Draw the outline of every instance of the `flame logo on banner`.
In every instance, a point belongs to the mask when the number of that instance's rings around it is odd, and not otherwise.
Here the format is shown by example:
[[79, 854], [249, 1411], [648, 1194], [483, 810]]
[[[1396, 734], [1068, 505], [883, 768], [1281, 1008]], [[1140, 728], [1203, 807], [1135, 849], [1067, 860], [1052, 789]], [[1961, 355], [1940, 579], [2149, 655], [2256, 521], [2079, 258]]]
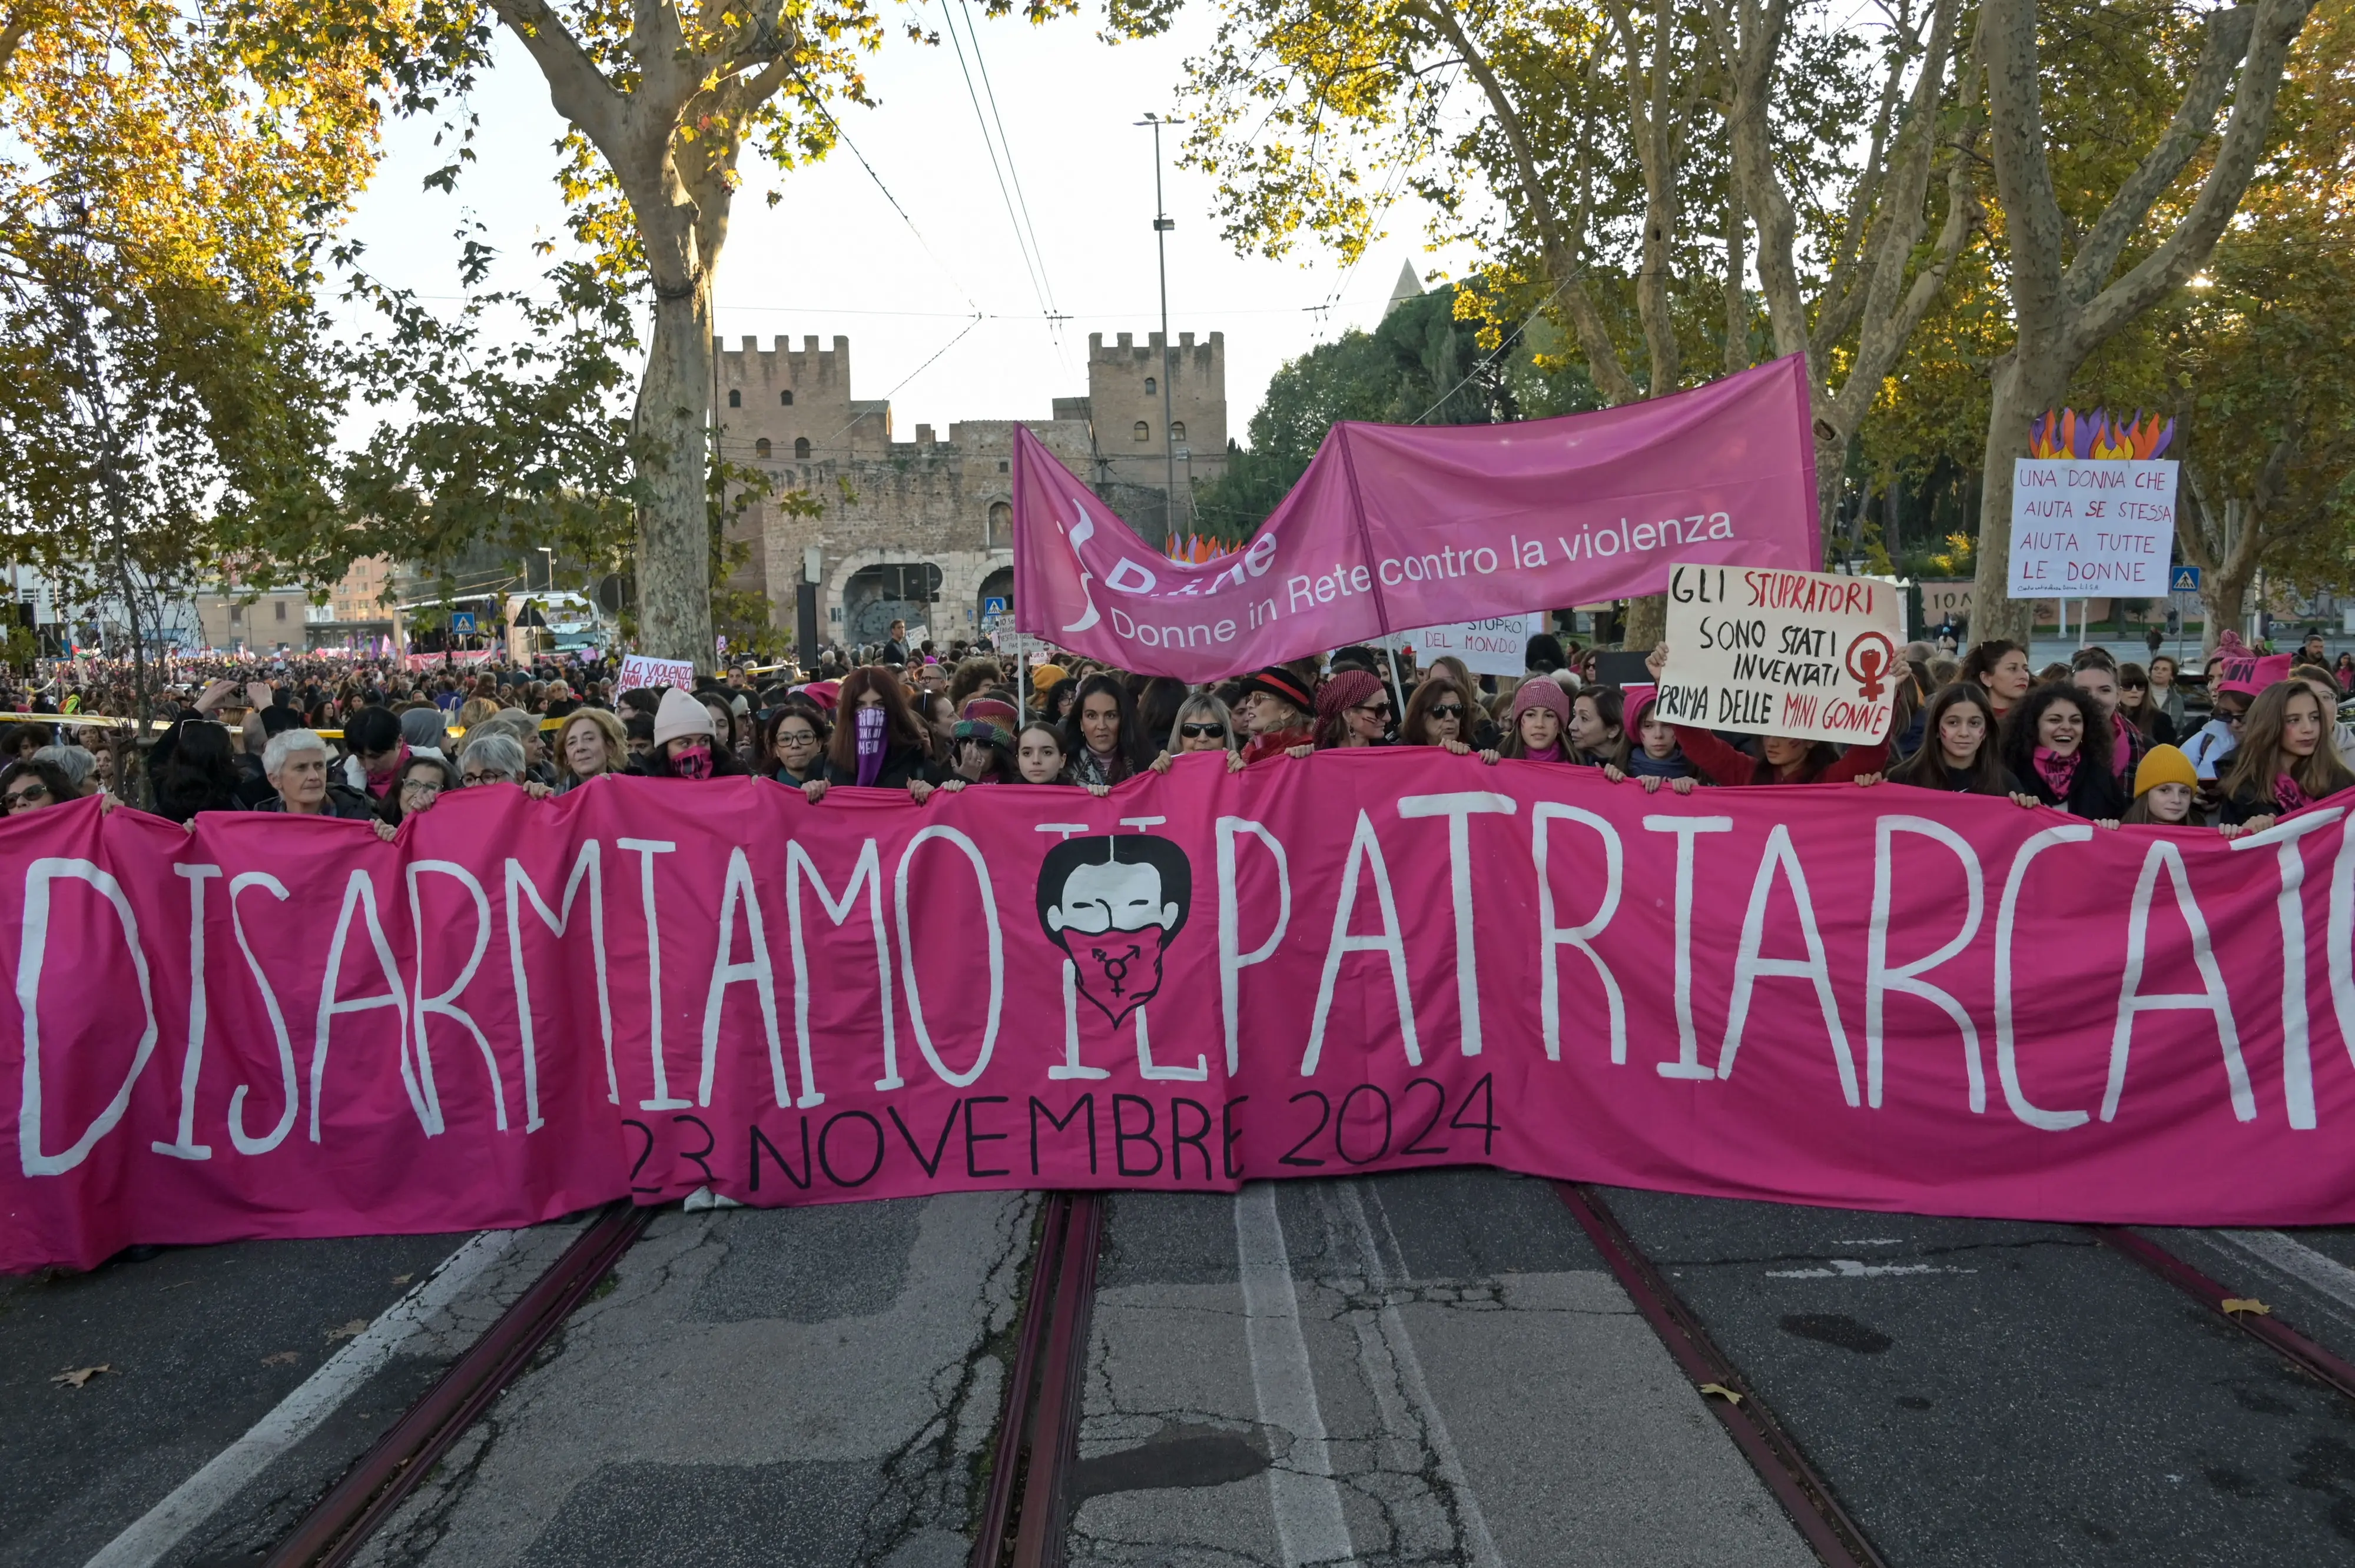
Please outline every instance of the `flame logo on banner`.
[[1086, 613], [1079, 620], [1063, 627], [1065, 632], [1084, 630], [1097, 624], [1101, 615], [1090, 591], [1093, 579], [1078, 550], [1093, 535], [1094, 525], [1083, 508], [1074, 505], [1079, 519], [1074, 526], [1066, 531], [1058, 524], [1059, 531], [1063, 531], [1081, 570], [1081, 589], [1087, 605]]

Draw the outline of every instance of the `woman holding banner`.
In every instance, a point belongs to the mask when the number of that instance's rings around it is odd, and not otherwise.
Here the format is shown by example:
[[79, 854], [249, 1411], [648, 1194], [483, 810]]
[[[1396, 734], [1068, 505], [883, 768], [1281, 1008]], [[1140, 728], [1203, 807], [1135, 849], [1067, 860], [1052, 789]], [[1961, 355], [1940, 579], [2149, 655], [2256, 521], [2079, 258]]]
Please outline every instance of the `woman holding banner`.
[[2003, 720], [2001, 761], [2038, 801], [2099, 822], [2115, 823], [2128, 804], [2126, 789], [2112, 767], [2112, 731], [2095, 701], [2072, 685], [2046, 684], [2035, 687]]
[[1657, 687], [1640, 687], [1625, 710], [1638, 739], [1623, 764], [1604, 766], [1605, 778], [1615, 783], [1635, 778], [1647, 793], [1656, 793], [1665, 780], [1677, 794], [1689, 794], [1697, 781], [1696, 770], [1678, 747], [1674, 725], [1656, 717]]
[[1497, 749], [1480, 751], [1481, 760], [1491, 765], [1502, 758], [1548, 762], [1573, 761], [1561, 743], [1572, 712], [1571, 700], [1559, 683], [1542, 675], [1525, 679], [1513, 694], [1503, 742]]
[[1149, 763], [1135, 705], [1124, 683], [1110, 673], [1097, 673], [1083, 678], [1063, 730], [1073, 779], [1084, 785], [1115, 785], [1126, 780]]
[[575, 707], [564, 719], [557, 736], [555, 792], [560, 795], [581, 786], [592, 778], [629, 772], [631, 760], [627, 734], [622, 720], [607, 711]]
[[1615, 687], [1597, 685], [1581, 690], [1572, 700], [1568, 736], [1574, 760], [1589, 767], [1625, 768], [1629, 759], [1630, 749], [1624, 721], [1623, 694]]
[[1206, 692], [1187, 696], [1177, 707], [1166, 747], [1150, 766], [1156, 773], [1167, 773], [1175, 755], [1206, 751], [1224, 751], [1229, 772], [1239, 771], [1244, 767], [1236, 724], [1227, 705], [1212, 694]]
[[910, 709], [902, 684], [889, 670], [865, 665], [844, 677], [839, 693], [838, 718], [827, 749], [823, 777], [804, 785], [804, 795], [815, 804], [831, 785], [851, 785], [889, 789], [906, 788], [919, 802], [930, 794], [932, 779], [929, 730]]
[[1362, 668], [1349, 667], [1337, 672], [1318, 688], [1316, 698], [1316, 718], [1312, 744], [1289, 747], [1289, 756], [1303, 757], [1314, 750], [1384, 746], [1391, 715], [1391, 700], [1379, 677]]
[[1435, 668], [1412, 690], [1401, 727], [1401, 744], [1407, 746], [1438, 746], [1458, 756], [1472, 750], [1467, 739], [1467, 715], [1474, 706], [1462, 686]]
[[1948, 792], [2009, 797], [2025, 805], [2038, 804], [1998, 756], [1997, 721], [1984, 686], [1956, 683], [1940, 689], [1932, 697], [1925, 711], [1921, 747], [1890, 769], [1886, 781]]
[[2271, 825], [2275, 817], [2310, 805], [2355, 784], [2355, 778], [2329, 744], [2330, 718], [2310, 683], [2291, 680], [2274, 683], [2256, 697], [2241, 726], [2240, 742], [2221, 779], [2220, 823], [2255, 832]]

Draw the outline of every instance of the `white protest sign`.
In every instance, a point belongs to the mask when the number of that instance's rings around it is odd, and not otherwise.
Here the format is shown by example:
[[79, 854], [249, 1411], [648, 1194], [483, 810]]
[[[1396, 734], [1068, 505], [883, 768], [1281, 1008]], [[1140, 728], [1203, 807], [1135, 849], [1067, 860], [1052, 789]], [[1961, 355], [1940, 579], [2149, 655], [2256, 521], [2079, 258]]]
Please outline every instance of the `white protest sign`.
[[2094, 460], [2021, 458], [2015, 460], [2009, 592], [2019, 598], [2165, 597], [2173, 551], [2178, 462], [2171, 460]]
[[1667, 625], [1669, 657], [1659, 680], [1657, 713], [1662, 719], [1696, 727], [1846, 743], [1872, 743], [1884, 737], [1891, 724], [1903, 610], [1899, 588], [1882, 578], [1731, 567], [1679, 565], [1671, 567]]
[[632, 689], [674, 686], [691, 691], [694, 682], [694, 667], [691, 661], [670, 661], [633, 654], [623, 658], [620, 674], [614, 684], [616, 693]]
[[1414, 649], [1419, 664], [1427, 667], [1435, 658], [1453, 655], [1474, 674], [1520, 676], [1525, 673], [1528, 639], [1544, 630], [1545, 612], [1540, 611], [1429, 627], [1401, 634], [1404, 644]]

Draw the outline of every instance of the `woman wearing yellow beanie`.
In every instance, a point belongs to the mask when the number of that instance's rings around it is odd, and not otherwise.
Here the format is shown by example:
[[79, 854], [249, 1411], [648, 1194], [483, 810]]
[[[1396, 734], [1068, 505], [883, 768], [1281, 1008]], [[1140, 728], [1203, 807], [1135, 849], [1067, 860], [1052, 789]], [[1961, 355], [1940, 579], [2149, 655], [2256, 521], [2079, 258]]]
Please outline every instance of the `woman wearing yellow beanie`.
[[2122, 823], [2204, 827], [2204, 815], [2197, 805], [2198, 775], [2188, 755], [2174, 746], [2162, 744], [2152, 747], [2138, 763], [2134, 779], [2135, 800], [2120, 819]]

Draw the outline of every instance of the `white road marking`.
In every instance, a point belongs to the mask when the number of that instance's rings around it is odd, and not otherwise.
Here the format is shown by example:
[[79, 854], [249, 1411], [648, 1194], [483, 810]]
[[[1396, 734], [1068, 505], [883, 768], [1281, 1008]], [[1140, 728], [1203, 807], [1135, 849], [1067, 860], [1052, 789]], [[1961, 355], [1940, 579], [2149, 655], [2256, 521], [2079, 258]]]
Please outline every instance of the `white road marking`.
[[1835, 1258], [1827, 1260], [1829, 1266], [1765, 1271], [1766, 1277], [1784, 1278], [1859, 1278], [1934, 1274], [1975, 1274], [1977, 1269], [1927, 1265], [1889, 1265], [1869, 1264], [1854, 1259]]
[[1298, 1303], [1271, 1182], [1247, 1183], [1236, 1195], [1234, 1209], [1247, 1347], [1259, 1418], [1263, 1425], [1289, 1432], [1293, 1440], [1288, 1459], [1267, 1469], [1274, 1520], [1285, 1567], [1354, 1561], [1298, 1311]]
[[269, 1464], [316, 1428], [438, 1313], [453, 1304], [484, 1270], [513, 1249], [520, 1232], [493, 1231], [477, 1234], [323, 1364], [258, 1422], [91, 1558], [86, 1568], [152, 1568], [217, 1512]]
[[[1454, 1494], [1471, 1563], [1477, 1568], [1505, 1568], [1503, 1559], [1488, 1530], [1448, 1427], [1430, 1393], [1406, 1323], [1396, 1307], [1386, 1305], [1378, 1313], [1383, 1338], [1397, 1365], [1401, 1386], [1414, 1404], [1441, 1476]], [[1391, 1278], [1379, 1251], [1356, 1182], [1337, 1183], [1337, 1193], [1356, 1230], [1369, 1268], [1369, 1285], [1379, 1291], [1401, 1282]], [[1391, 1229], [1385, 1210], [1384, 1229]]]
[[2212, 1234], [2307, 1285], [2345, 1308], [2355, 1310], [2355, 1270], [2280, 1232], [2259, 1230], [2222, 1230]]

